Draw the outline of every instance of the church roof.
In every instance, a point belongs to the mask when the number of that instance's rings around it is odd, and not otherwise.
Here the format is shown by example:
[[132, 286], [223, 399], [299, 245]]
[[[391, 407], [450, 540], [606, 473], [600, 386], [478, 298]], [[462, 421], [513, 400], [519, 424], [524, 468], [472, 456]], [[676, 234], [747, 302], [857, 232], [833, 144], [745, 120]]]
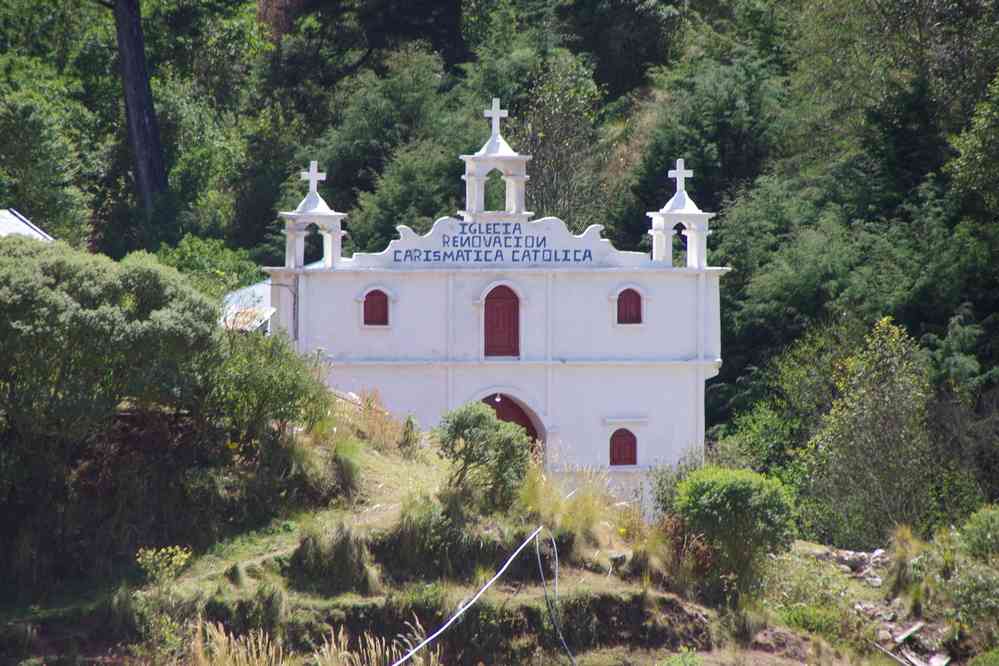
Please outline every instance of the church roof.
[[22, 235], [48, 242], [55, 240], [51, 236], [35, 225], [15, 209], [10, 209], [0, 209], [0, 236], [15, 235], [13, 234]]
[[474, 154], [477, 156], [520, 156], [508, 144], [500, 134], [496, 134], [491, 136], [483, 146]]
[[318, 192], [309, 192], [305, 198], [300, 203], [294, 212], [301, 214], [331, 214], [335, 212], [328, 205]]
[[702, 212], [686, 191], [677, 191], [674, 195], [659, 212], [664, 213], [700, 213]]

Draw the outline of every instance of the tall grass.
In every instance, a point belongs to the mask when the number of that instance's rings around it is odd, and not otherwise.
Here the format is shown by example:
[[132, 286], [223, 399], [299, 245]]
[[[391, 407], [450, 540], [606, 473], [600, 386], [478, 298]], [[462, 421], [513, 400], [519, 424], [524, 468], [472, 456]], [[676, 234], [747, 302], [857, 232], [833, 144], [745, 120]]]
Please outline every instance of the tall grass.
[[283, 666], [286, 662], [285, 653], [280, 640], [273, 639], [263, 630], [254, 630], [243, 636], [237, 637], [226, 632], [222, 625], [213, 623], [207, 624], [199, 623], [196, 628], [190, 654], [190, 666]]
[[374, 449], [384, 452], [397, 449], [403, 433], [403, 425], [389, 413], [382, 404], [377, 391], [363, 392], [360, 397], [360, 404], [356, 409], [344, 411], [358, 435], [371, 445]]
[[[400, 659], [423, 640], [424, 631], [417, 620], [414, 624], [408, 624], [411, 630], [409, 635], [399, 637], [392, 641], [365, 633], [356, 642], [356, 647], [352, 649], [350, 637], [342, 626], [337, 632], [333, 630], [313, 656], [316, 666], [384, 666]], [[431, 645], [425, 648], [412, 657], [408, 663], [417, 666], [442, 666], [443, 662], [440, 647]]]
[[540, 521], [552, 530], [569, 532], [574, 535], [576, 544], [583, 542], [598, 546], [601, 539], [601, 527], [608, 535], [617, 523], [619, 509], [616, 501], [610, 494], [606, 477], [598, 472], [587, 470], [576, 472], [562, 480], [547, 474], [540, 463], [534, 463], [529, 467], [515, 503], [515, 510], [528, 518]]
[[326, 594], [337, 594], [349, 591], [372, 593], [379, 591], [381, 586], [377, 572], [372, 563], [367, 538], [342, 523], [334, 527], [326, 523], [307, 530], [291, 559], [291, 577], [296, 586], [306, 589], [313, 589]]
[[[191, 666], [282, 666], [293, 662], [292, 654], [286, 653], [280, 640], [272, 638], [264, 631], [254, 630], [243, 636], [236, 636], [227, 632], [221, 624], [199, 622], [196, 626], [187, 662]], [[333, 630], [320, 647], [304, 662], [318, 666], [385, 666], [398, 660], [422, 640], [425, 633], [418, 620], [407, 624], [411, 632], [390, 641], [364, 632], [355, 642], [344, 628]], [[408, 663], [414, 666], [443, 666], [440, 647], [431, 645], [417, 653]]]

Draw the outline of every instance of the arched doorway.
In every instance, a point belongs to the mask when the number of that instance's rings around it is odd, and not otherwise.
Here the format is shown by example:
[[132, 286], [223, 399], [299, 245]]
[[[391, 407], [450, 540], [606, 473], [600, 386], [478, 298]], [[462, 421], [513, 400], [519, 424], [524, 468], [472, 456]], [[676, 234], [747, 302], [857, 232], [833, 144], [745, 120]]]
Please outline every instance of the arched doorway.
[[523, 427], [532, 440], [542, 441], [533, 420], [520, 404], [508, 395], [500, 393], [493, 393], [483, 398], [482, 402], [493, 408], [499, 420], [514, 423]]
[[519, 299], [517, 295], [511, 288], [500, 284], [490, 291], [485, 300], [484, 325], [484, 356], [519, 356]]

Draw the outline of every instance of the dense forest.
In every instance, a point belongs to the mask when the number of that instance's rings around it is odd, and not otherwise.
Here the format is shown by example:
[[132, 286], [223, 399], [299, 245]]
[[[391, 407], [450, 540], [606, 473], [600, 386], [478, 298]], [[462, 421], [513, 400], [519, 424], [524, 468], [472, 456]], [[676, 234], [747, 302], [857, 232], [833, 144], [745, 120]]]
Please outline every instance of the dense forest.
[[[683, 155], [696, 174], [690, 189], [702, 208], [718, 212], [710, 243], [711, 263], [734, 267], [723, 287], [724, 369], [708, 395], [715, 439], [736, 437], [758, 457], [756, 467], [780, 466], [817, 434], [839, 395], [834, 372], [880, 318], [889, 316], [920, 345], [920, 370], [930, 384], [924, 406], [950, 447], [943, 458], [970, 462], [987, 497], [997, 493], [993, 386], [999, 361], [999, 171], [999, 5], [989, 1], [896, 3], [879, 0], [690, 2], [522, 0], [459, 0], [415, 3], [392, 0], [143, 0], [6, 1], [0, 11], [0, 205], [15, 207], [58, 238], [117, 259], [135, 250], [157, 251], [163, 261], [230, 287], [257, 279], [255, 265], [280, 261], [281, 229], [276, 212], [294, 206], [300, 194], [299, 168], [314, 158], [330, 173], [321, 193], [348, 216], [349, 248], [378, 252], [402, 222], [420, 230], [460, 206], [460, 154], [475, 149], [485, 132], [480, 109], [495, 95], [510, 107], [509, 139], [532, 156], [529, 207], [539, 215], [562, 216], [574, 230], [598, 221], [623, 250], [647, 247], [646, 216], [669, 197], [668, 163]], [[813, 363], [823, 377], [791, 376]]]

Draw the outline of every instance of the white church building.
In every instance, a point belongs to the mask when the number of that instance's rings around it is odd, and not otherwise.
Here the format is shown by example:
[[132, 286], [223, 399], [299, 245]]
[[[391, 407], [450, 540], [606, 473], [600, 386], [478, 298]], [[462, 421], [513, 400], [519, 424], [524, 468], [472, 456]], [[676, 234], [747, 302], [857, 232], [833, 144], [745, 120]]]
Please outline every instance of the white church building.
[[[339, 391], [359, 392], [377, 390], [385, 406], [400, 417], [412, 415], [425, 430], [436, 425], [445, 413], [471, 401], [485, 401], [501, 418], [519, 423], [541, 442], [549, 467], [585, 467], [627, 471], [675, 461], [688, 449], [703, 447], [705, 381], [718, 373], [721, 362], [718, 282], [727, 269], [708, 266], [706, 253], [709, 213], [702, 212], [685, 192], [684, 179], [692, 176], [680, 159], [668, 175], [676, 179], [676, 193], [662, 209], [651, 213], [652, 254], [619, 251], [601, 237], [602, 225], [592, 225], [580, 235], [571, 234], [562, 220], [552, 217], [537, 219], [525, 207], [528, 156], [515, 153], [500, 134], [500, 119], [506, 115], [496, 99], [484, 115], [492, 121], [491, 136], [476, 154], [464, 155], [466, 204], [456, 217], [439, 218], [424, 236], [403, 225], [384, 251], [341, 256], [344, 214], [332, 210], [317, 192], [317, 182], [325, 178], [314, 161], [302, 176], [309, 181], [309, 193], [295, 211], [283, 213], [287, 234], [285, 266], [266, 269], [271, 275], [270, 305], [276, 309], [273, 325], [287, 330], [302, 353], [320, 351], [330, 362], [329, 384]], [[485, 210], [485, 184], [492, 171], [500, 172], [506, 188], [505, 210]], [[305, 235], [316, 224], [324, 239], [322, 262], [304, 264]], [[674, 265], [672, 235], [677, 224], [688, 241], [684, 265]]]

